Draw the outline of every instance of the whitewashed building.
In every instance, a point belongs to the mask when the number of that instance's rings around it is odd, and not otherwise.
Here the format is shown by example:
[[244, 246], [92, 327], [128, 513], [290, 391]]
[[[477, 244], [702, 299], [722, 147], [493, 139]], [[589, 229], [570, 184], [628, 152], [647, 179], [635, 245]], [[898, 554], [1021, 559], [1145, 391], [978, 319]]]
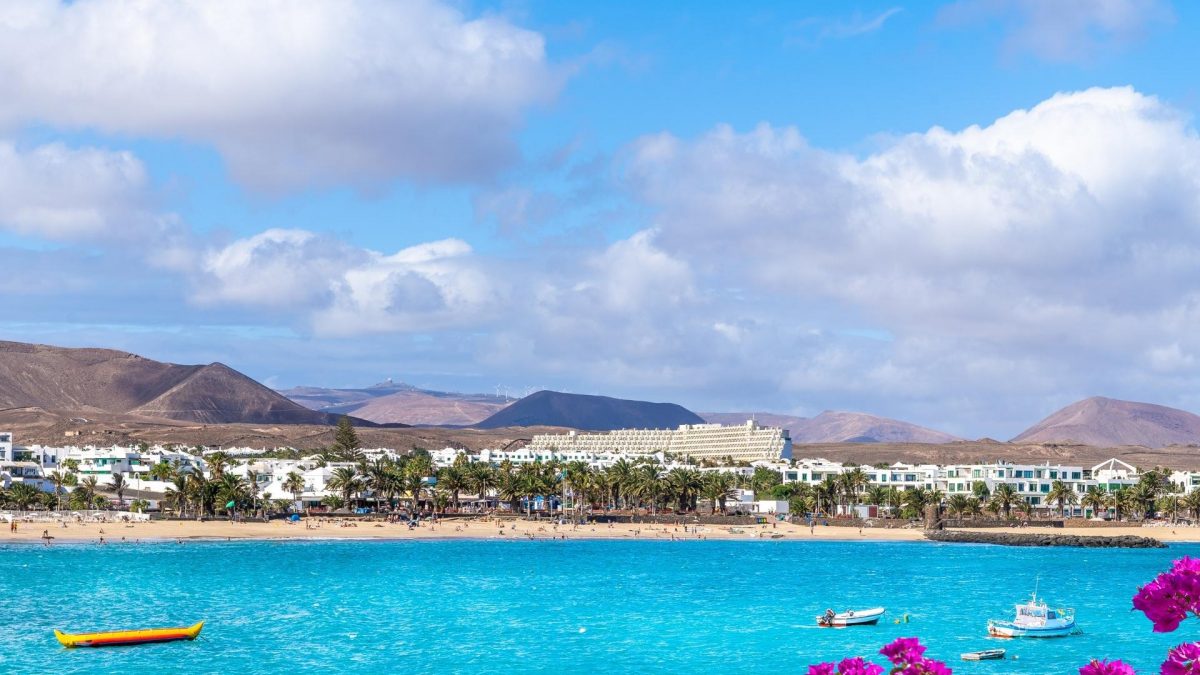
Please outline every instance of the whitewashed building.
[[663, 453], [685, 458], [744, 461], [790, 459], [792, 455], [792, 444], [788, 430], [777, 427], [764, 427], [752, 420], [740, 425], [696, 424], [682, 425], [675, 429], [623, 429], [604, 432], [586, 432], [572, 431], [561, 434], [535, 434], [527, 448], [534, 453], [554, 451], [565, 453], [579, 452], [592, 454], [649, 455]]

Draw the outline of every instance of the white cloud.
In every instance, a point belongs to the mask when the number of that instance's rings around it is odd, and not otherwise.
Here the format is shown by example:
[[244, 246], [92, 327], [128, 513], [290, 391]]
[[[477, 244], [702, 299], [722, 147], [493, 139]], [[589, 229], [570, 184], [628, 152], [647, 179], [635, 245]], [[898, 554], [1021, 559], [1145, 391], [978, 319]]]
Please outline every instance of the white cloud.
[[797, 24], [794, 37], [788, 41], [815, 45], [827, 39], [845, 39], [873, 33], [881, 29], [889, 19], [902, 11], [902, 7], [893, 7], [877, 13], [865, 15], [858, 10], [848, 17], [832, 18], [821, 18], [815, 17], [803, 20]]
[[58, 241], [93, 240], [105, 237], [128, 241], [171, 226], [172, 217], [155, 215], [150, 208], [148, 178], [143, 164], [129, 153], [92, 148], [72, 148], [58, 142], [31, 148], [23, 148], [0, 140], [0, 228], [17, 234]]
[[960, 0], [943, 8], [939, 18], [942, 23], [951, 25], [999, 19], [1007, 23], [1008, 33], [1005, 39], [1005, 51], [1011, 54], [1028, 52], [1050, 61], [1075, 61], [1090, 58], [1109, 44], [1123, 44], [1142, 37], [1151, 24], [1168, 20], [1172, 17], [1168, 4], [1162, 0], [1072, 0], [1053, 2], [1042, 0]]
[[438, 0], [264, 0], [188, 0], [164, 3], [112, 0], [66, 3], [55, 0], [0, 4], [0, 75], [6, 90], [0, 101], [0, 127], [34, 123], [213, 144], [222, 153], [237, 181], [270, 192], [326, 184], [378, 185], [398, 176], [423, 181], [462, 181], [488, 176], [516, 156], [513, 134], [528, 106], [552, 98], [561, 84], [562, 75], [546, 63], [543, 38], [496, 15], [472, 19]]
[[[852, 347], [832, 334], [821, 347], [785, 352], [772, 366], [790, 368], [789, 389], [836, 397], [838, 381], [868, 401], [884, 392], [913, 398], [970, 396], [978, 402], [1072, 391], [1167, 398], [1172, 392], [1146, 392], [1140, 368], [1183, 364], [1200, 346], [1191, 324], [1200, 314], [1200, 141], [1181, 113], [1160, 101], [1125, 87], [1056, 95], [1029, 110], [1016, 111], [987, 126], [910, 134], [863, 158], [811, 148], [796, 129], [761, 126], [743, 134], [721, 126], [691, 141], [664, 134], [639, 139], [628, 151], [624, 170], [632, 190], [656, 212], [659, 248], [703, 273], [695, 282], [702, 292], [731, 287], [772, 299], [758, 309], [834, 328], [863, 326], [894, 334], [892, 342]], [[1019, 393], [1000, 380], [1007, 374], [1021, 384]], [[731, 305], [722, 301], [713, 309], [729, 313]]]
[[491, 317], [497, 289], [471, 255], [471, 248], [462, 240], [450, 239], [420, 244], [386, 255], [303, 230], [272, 229], [206, 252], [199, 277], [195, 280], [193, 298], [203, 306], [228, 304], [261, 308], [293, 317], [321, 336], [339, 336], [395, 332], [424, 332], [480, 323]]

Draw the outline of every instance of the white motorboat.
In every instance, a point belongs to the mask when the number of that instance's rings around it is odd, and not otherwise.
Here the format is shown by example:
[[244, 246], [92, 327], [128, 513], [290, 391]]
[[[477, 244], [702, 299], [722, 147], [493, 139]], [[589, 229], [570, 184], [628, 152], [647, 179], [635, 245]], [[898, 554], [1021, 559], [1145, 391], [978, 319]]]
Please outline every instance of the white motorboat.
[[1013, 621], [995, 620], [988, 620], [988, 634], [997, 637], [1029, 637], [1034, 638], [1065, 637], [1077, 632], [1073, 609], [1051, 608], [1042, 600], [1037, 599], [1036, 590], [1029, 601], [1015, 606], [1015, 617]]
[[969, 652], [961, 654], [962, 660], [970, 661], [993, 660], [1005, 658], [1006, 650], [1002, 649], [991, 649], [987, 650], [982, 650], [973, 652]]
[[840, 613], [835, 613], [831, 610], [827, 610], [825, 614], [817, 617], [818, 625], [824, 627], [842, 627], [856, 625], [875, 625], [886, 610], [882, 607], [863, 609], [864, 610], [850, 610]]

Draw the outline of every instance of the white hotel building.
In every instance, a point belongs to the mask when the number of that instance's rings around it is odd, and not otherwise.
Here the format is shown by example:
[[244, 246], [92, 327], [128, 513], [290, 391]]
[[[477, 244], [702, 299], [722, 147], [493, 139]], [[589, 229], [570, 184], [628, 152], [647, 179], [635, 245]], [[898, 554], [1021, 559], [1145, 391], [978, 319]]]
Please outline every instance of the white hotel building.
[[791, 459], [792, 443], [787, 429], [760, 426], [753, 420], [740, 425], [702, 424], [681, 425], [676, 429], [625, 429], [594, 433], [571, 431], [564, 434], [535, 434], [525, 449], [534, 454], [558, 453], [563, 454], [580, 453], [586, 455], [624, 455], [635, 456], [662, 453], [699, 460], [703, 459], [745, 461]]

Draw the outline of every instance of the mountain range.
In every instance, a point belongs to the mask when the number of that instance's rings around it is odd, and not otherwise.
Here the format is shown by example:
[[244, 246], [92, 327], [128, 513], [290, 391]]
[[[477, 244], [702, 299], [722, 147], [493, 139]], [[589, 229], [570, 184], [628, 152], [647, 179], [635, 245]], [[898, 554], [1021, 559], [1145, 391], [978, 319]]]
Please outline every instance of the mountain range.
[[[861, 413], [827, 411], [811, 418], [764, 413], [706, 413], [700, 416], [676, 404], [633, 401], [607, 397], [541, 391], [514, 402], [499, 396], [438, 392], [389, 381], [360, 389], [293, 388], [281, 395], [224, 364], [184, 365], [156, 361], [121, 351], [96, 348], [70, 348], [0, 341], [0, 413], [12, 417], [45, 410], [64, 420], [75, 417], [108, 419], [104, 424], [147, 424], [165, 420], [202, 424], [331, 425], [342, 414], [351, 414], [362, 424], [453, 426], [486, 430], [510, 427], [540, 426], [598, 430], [635, 427], [664, 428], [707, 421], [737, 425], [752, 417], [764, 424], [788, 428], [795, 443], [902, 444], [945, 444], [959, 441], [952, 435], [904, 422]], [[1012, 439], [1011, 445], [1052, 444], [1103, 447], [1138, 446], [1152, 449], [1173, 446], [1200, 445], [1200, 416], [1181, 410], [1148, 403], [1092, 397], [1060, 409]]]
[[315, 387], [296, 387], [278, 392], [286, 397], [311, 409], [332, 414], [345, 414], [382, 424], [398, 423], [429, 426], [469, 426], [490, 416], [510, 404], [514, 399], [484, 394], [465, 394], [427, 390], [403, 383], [396, 383], [389, 380], [364, 388], [335, 389]]
[[74, 349], [35, 344], [0, 341], [0, 409], [34, 408], [78, 414], [107, 413], [214, 424], [235, 422], [301, 424], [327, 424], [337, 420], [335, 416], [309, 410], [222, 363], [203, 365], [181, 365], [156, 361], [121, 351], [91, 348]]
[[738, 424], [752, 418], [765, 425], [787, 428], [794, 443], [892, 443], [896, 442], [941, 444], [961, 440], [953, 435], [897, 420], [880, 417], [864, 413], [833, 411], [826, 411], [812, 418], [808, 418], [767, 413], [700, 413], [706, 421], [725, 424]]
[[1060, 409], [1012, 439], [1013, 443], [1071, 442], [1099, 446], [1121, 446], [1132, 445], [1157, 448], [1173, 445], [1200, 444], [1200, 416], [1185, 411], [1154, 404], [1118, 400], [1101, 397], [1091, 397]]
[[636, 401], [591, 395], [573, 394], [549, 391], [538, 391], [515, 402], [473, 426], [484, 429], [520, 426], [555, 426], [594, 431], [601, 431], [625, 428], [673, 428], [683, 424], [705, 423], [701, 417], [677, 404]]

